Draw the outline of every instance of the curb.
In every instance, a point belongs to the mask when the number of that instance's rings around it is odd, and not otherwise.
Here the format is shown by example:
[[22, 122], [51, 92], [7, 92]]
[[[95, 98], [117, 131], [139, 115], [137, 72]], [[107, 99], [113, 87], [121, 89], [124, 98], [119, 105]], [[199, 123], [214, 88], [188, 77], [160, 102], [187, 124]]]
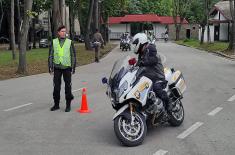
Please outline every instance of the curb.
[[[224, 57], [231, 60], [235, 61], [235, 55], [230, 56], [230, 55], [225, 54], [219, 51], [207, 51], [208, 53], [213, 53], [219, 56]], [[176, 44], [187, 47], [194, 48], [195, 49], [202, 50], [206, 51], [205, 49], [198, 48], [190, 46], [183, 44], [176, 43]]]
[[235, 55], [231, 56], [223, 53], [219, 51], [215, 51], [210, 53], [214, 53], [220, 56], [233, 60], [235, 60]]

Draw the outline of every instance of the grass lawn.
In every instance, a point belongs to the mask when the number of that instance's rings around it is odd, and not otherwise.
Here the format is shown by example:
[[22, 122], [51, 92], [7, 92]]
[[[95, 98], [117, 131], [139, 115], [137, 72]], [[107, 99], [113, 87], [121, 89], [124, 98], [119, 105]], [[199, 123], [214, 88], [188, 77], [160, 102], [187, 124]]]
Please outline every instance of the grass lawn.
[[[27, 51], [26, 57], [27, 63], [27, 67], [28, 75], [30, 75], [48, 72], [48, 53], [49, 49], [47, 48], [41, 48], [39, 49], [32, 49], [31, 51]], [[11, 51], [0, 51], [0, 80], [23, 76], [25, 75], [22, 75], [16, 74], [17, 69], [18, 65], [18, 52], [16, 53], [17, 57], [13, 62], [12, 58]], [[95, 61], [94, 60], [95, 55], [94, 51], [86, 51], [85, 48], [84, 44], [76, 44], [75, 46], [77, 54], [77, 65], [83, 65], [88, 64]], [[104, 49], [101, 49], [101, 52], [100, 57], [102, 57], [113, 49], [116, 45], [114, 44], [107, 44]]]
[[[209, 43], [205, 43], [201, 45], [199, 40], [189, 40], [188, 39], [184, 40], [176, 41], [177, 44], [184, 45], [191, 47], [192, 47], [204, 50], [210, 52], [215, 52], [217, 51], [224, 52], [226, 51], [226, 54], [230, 54], [230, 52], [229, 52], [225, 50], [227, 50], [228, 46], [229, 43], [227, 42], [216, 42], [208, 44]], [[232, 51], [231, 53], [232, 54]]]

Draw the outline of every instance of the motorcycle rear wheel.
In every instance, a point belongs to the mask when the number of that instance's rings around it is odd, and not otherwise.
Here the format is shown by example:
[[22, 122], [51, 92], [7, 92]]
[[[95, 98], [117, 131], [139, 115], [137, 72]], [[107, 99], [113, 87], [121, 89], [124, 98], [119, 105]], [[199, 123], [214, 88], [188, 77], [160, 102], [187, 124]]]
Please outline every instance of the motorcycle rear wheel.
[[176, 126], [180, 126], [184, 120], [184, 108], [181, 101], [180, 100], [176, 101], [176, 103], [175, 107], [173, 107], [173, 109], [169, 112], [169, 116], [170, 118], [168, 122], [171, 124], [169, 125]]

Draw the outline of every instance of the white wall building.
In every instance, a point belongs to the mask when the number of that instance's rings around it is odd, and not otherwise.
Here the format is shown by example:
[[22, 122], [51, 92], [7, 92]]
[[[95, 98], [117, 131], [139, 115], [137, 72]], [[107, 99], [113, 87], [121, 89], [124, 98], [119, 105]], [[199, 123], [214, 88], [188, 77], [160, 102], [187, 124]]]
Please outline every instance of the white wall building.
[[[231, 22], [232, 20], [230, 10], [230, 6], [229, 1], [221, 1], [217, 3], [216, 3], [210, 12], [210, 17], [209, 21], [210, 25], [210, 34], [211, 42], [218, 41], [229, 41], [229, 33], [232, 25]], [[205, 31], [204, 38], [204, 42], [207, 42], [207, 26]], [[199, 31], [199, 40], [200, 40], [202, 32], [201, 28]]]
[[[145, 30], [150, 31], [154, 34], [156, 38], [163, 38], [165, 34], [166, 31], [169, 32], [169, 25], [173, 25], [174, 24], [174, 20], [173, 17], [169, 16], [158, 16], [155, 14], [138, 14], [134, 15], [126, 15], [123, 17], [109, 17], [108, 23], [109, 25], [109, 35], [110, 39], [118, 39], [120, 38], [122, 33], [127, 32], [129, 32], [132, 36], [139, 32], [143, 31]], [[185, 20], [184, 19], [183, 24], [187, 24], [189, 23]], [[178, 17], [177, 21], [179, 19]], [[147, 25], [147, 29], [146, 27]]]

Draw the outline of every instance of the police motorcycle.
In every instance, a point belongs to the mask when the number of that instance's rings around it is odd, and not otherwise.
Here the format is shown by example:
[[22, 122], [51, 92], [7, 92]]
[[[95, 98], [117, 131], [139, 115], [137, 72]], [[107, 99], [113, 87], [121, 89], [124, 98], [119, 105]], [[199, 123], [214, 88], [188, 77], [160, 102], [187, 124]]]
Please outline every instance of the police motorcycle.
[[121, 39], [120, 42], [120, 48], [122, 51], [126, 51], [129, 50], [130, 52], [131, 48], [131, 41], [130, 37], [128, 33], [124, 33], [120, 39]]
[[131, 40], [128, 38], [130, 37], [126, 38], [122, 41], [122, 51], [126, 51], [129, 50], [130, 52], [131, 48], [131, 42], [130, 44]]
[[144, 76], [140, 77], [140, 75], [144, 69], [136, 66], [136, 59], [129, 56], [127, 56], [116, 61], [114, 65], [109, 79], [105, 78], [102, 79], [102, 83], [107, 85], [107, 90], [106, 94], [110, 99], [113, 107], [116, 111], [115, 115], [113, 116], [114, 128], [115, 133], [117, 137], [123, 145], [128, 146], [135, 146], [139, 145], [143, 142], [147, 132], [147, 124], [152, 126], [156, 126], [167, 122], [173, 126], [177, 126], [181, 125], [184, 119], [184, 109], [181, 100], [186, 89], [185, 81], [181, 72], [173, 69], [165, 68], [164, 70], [167, 82], [168, 81], [166, 89], [170, 99], [170, 104], [172, 104], [172, 108], [168, 113], [165, 108], [163, 101], [154, 94], [153, 89], [153, 85], [152, 81], [148, 78]]
[[166, 42], [167, 42], [169, 37], [168, 33], [165, 33], [164, 40]]

